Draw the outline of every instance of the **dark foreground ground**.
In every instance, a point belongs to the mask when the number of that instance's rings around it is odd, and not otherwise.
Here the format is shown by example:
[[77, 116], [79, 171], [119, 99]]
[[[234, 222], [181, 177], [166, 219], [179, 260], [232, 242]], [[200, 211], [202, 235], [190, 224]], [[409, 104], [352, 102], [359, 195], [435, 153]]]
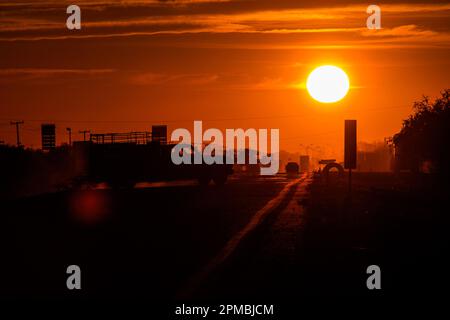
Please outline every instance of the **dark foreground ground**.
[[[228, 239], [245, 225], [254, 213], [276, 194], [287, 181], [283, 178], [259, 179], [247, 179], [231, 180], [225, 187], [201, 188], [194, 183], [156, 184], [133, 190], [91, 190], [59, 192], [15, 200], [2, 206], [1, 240], [0, 244], [2, 254], [0, 295], [4, 297], [95, 298], [109, 298], [126, 299], [152, 297], [162, 301], [168, 301], [174, 297], [179, 286], [223, 246]], [[71, 264], [79, 265], [82, 271], [82, 290], [78, 292], [68, 291], [66, 287], [66, 268]]]
[[[291, 203], [283, 210], [268, 219], [252, 236], [247, 239], [234, 256], [203, 290], [203, 298], [213, 297], [219, 300], [234, 297], [244, 300], [257, 299], [302, 306], [305, 297], [317, 297], [321, 303], [337, 300], [356, 301], [341, 299], [346, 296], [404, 301], [410, 298], [424, 302], [428, 300], [439, 301], [448, 297], [447, 289], [450, 282], [447, 275], [450, 239], [449, 226], [449, 192], [429, 176], [394, 175], [381, 173], [355, 173], [352, 194], [349, 195], [347, 182], [334, 180], [328, 185], [317, 176], [307, 187], [307, 191], [294, 194]], [[381, 270], [381, 290], [368, 290], [366, 283], [368, 276], [367, 267], [371, 265], [378, 265]], [[301, 205], [296, 208], [295, 202]]]
[[308, 262], [305, 266], [305, 274], [311, 273], [312, 277], [307, 277], [306, 286], [316, 294], [330, 293], [363, 294], [374, 294], [366, 289], [366, 267], [373, 264], [381, 267], [382, 281], [382, 291], [378, 292], [391, 298], [413, 297], [421, 299], [446, 298], [446, 289], [450, 283], [447, 273], [450, 240], [449, 225], [450, 220], [449, 189], [443, 188], [444, 182], [438, 183], [433, 176], [423, 176], [361, 173], [354, 176], [354, 185], [352, 194], [348, 195], [346, 184], [329, 188], [316, 181], [311, 187], [311, 197], [308, 204], [308, 214], [304, 236], [303, 253]]
[[[447, 256], [449, 251], [449, 191], [428, 177], [404, 175], [355, 173], [351, 196], [346, 184], [335, 179], [328, 185], [318, 177], [304, 177], [291, 187], [286, 186], [293, 181], [285, 178], [236, 178], [223, 187], [200, 188], [192, 184], [144, 188], [125, 191], [95, 190], [61, 192], [22, 199], [4, 204], [2, 209], [1, 240], [2, 259], [1, 266], [2, 281], [0, 291], [2, 297], [149, 299], [166, 307], [176, 303], [188, 302], [281, 303], [301, 303], [303, 297], [320, 297], [325, 300], [348, 295], [369, 297], [373, 296], [430, 298], [442, 296], [449, 284]], [[286, 191], [282, 198], [249, 233], [242, 237], [229, 255], [211, 268], [205, 268], [253, 218], [257, 212], [282, 191]], [[69, 291], [66, 287], [66, 267], [72, 264], [80, 265], [82, 272], [82, 291]], [[381, 291], [371, 291], [366, 288], [366, 267], [377, 264], [381, 269]]]

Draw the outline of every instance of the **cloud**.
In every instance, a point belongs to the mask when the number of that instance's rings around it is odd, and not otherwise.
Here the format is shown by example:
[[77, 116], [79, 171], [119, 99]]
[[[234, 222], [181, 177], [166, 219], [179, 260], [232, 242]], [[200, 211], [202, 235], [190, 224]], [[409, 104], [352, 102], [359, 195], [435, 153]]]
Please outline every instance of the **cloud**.
[[410, 36], [419, 37], [426, 37], [435, 36], [439, 33], [429, 30], [424, 30], [415, 25], [404, 25], [397, 27], [393, 28], [381, 29], [374, 32], [372, 30], [362, 29], [361, 34], [365, 36], [376, 37], [412, 37]]
[[258, 91], [277, 90], [285, 90], [293, 88], [290, 84], [280, 77], [272, 78], [274, 77], [263, 77], [263, 78], [253, 83], [245, 83], [237, 85], [231, 86], [234, 88], [232, 89], [243, 90], [254, 90]]
[[9, 68], [7, 69], [0, 69], [1, 82], [4, 83], [31, 81], [42, 80], [54, 80], [58, 81], [62, 78], [73, 79], [81, 77], [84, 79], [87, 77], [94, 77], [106, 75], [116, 71], [112, 69], [63, 69], [29, 68]]
[[184, 86], [189, 85], [203, 85], [212, 83], [218, 80], [219, 76], [215, 74], [165, 74], [149, 72], [145, 72], [139, 73], [130, 76], [129, 80], [131, 84], [138, 85], [180, 85]]
[[48, 76], [52, 76], [64, 74], [88, 74], [92, 75], [101, 74], [111, 73], [116, 70], [110, 69], [62, 69], [28, 68], [12, 68], [10, 69], [0, 69], [0, 75], [29, 75]]
[[[275, 1], [211, 0], [161, 1], [79, 1], [82, 8], [82, 31], [68, 31], [65, 27], [65, 20], [61, 18], [62, 7], [59, 1], [12, 2], [0, 4], [3, 14], [0, 18], [0, 41], [32, 41], [49, 40], [118, 38], [166, 36], [180, 36], [174, 39], [175, 44], [183, 35], [208, 34], [229, 34], [258, 37], [262, 35], [268, 37], [267, 44], [237, 41], [233, 44], [226, 42], [220, 43], [220, 36], [210, 46], [238, 47], [249, 48], [266, 46], [270, 48], [340, 48], [378, 46], [438, 46], [447, 47], [449, 42], [450, 25], [440, 21], [450, 18], [450, 3], [435, 4], [394, 1], [381, 5], [383, 29], [375, 33], [365, 29], [366, 6], [348, 1], [303, 1], [283, 0]], [[280, 35], [279, 42], [273, 41], [270, 35]], [[208, 46], [208, 43], [192, 44], [193, 48], [197, 45]], [[411, 17], [418, 21], [411, 25]], [[317, 34], [324, 34], [321, 39]]]

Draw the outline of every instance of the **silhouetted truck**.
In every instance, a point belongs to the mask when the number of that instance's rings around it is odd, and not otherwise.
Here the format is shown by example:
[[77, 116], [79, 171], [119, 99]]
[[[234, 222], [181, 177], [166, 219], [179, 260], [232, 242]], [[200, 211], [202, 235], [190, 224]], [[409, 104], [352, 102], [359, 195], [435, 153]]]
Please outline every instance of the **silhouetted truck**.
[[209, 165], [205, 164], [174, 164], [171, 159], [171, 152], [175, 144], [168, 144], [164, 137], [159, 134], [157, 139], [152, 139], [152, 132], [130, 132], [126, 133], [91, 134], [89, 141], [74, 142], [74, 164], [79, 183], [98, 183], [105, 182], [113, 188], [123, 188], [130, 187], [139, 182], [197, 179], [201, 185], [207, 185], [212, 179], [216, 185], [223, 185], [227, 180], [228, 175], [232, 174], [232, 165], [220, 164]]

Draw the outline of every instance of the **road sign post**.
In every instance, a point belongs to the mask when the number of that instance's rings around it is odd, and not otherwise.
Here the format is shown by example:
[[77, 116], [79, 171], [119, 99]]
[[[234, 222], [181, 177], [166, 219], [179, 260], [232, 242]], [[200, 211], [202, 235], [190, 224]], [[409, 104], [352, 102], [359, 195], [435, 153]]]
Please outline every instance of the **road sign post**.
[[56, 145], [56, 128], [55, 124], [43, 124], [42, 123], [41, 128], [42, 149], [42, 150], [47, 151], [49, 151], [55, 149]]
[[345, 120], [345, 137], [344, 160], [344, 168], [349, 170], [349, 192], [351, 192], [352, 180], [352, 169], [356, 169], [357, 163], [357, 120]]

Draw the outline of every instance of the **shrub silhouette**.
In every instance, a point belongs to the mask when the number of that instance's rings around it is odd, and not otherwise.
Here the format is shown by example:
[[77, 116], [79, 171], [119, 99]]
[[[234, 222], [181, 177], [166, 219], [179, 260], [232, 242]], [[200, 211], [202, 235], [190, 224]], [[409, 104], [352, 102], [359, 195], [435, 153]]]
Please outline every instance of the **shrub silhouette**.
[[425, 161], [432, 163], [432, 170], [439, 173], [444, 177], [448, 177], [450, 172], [449, 167], [450, 150], [449, 146], [450, 132], [450, 88], [441, 92], [441, 96], [432, 102], [426, 95], [421, 100], [414, 103], [414, 112], [408, 119], [404, 120], [402, 129], [399, 133], [395, 135], [393, 141], [396, 148], [396, 158], [401, 169], [408, 169], [417, 172]]

